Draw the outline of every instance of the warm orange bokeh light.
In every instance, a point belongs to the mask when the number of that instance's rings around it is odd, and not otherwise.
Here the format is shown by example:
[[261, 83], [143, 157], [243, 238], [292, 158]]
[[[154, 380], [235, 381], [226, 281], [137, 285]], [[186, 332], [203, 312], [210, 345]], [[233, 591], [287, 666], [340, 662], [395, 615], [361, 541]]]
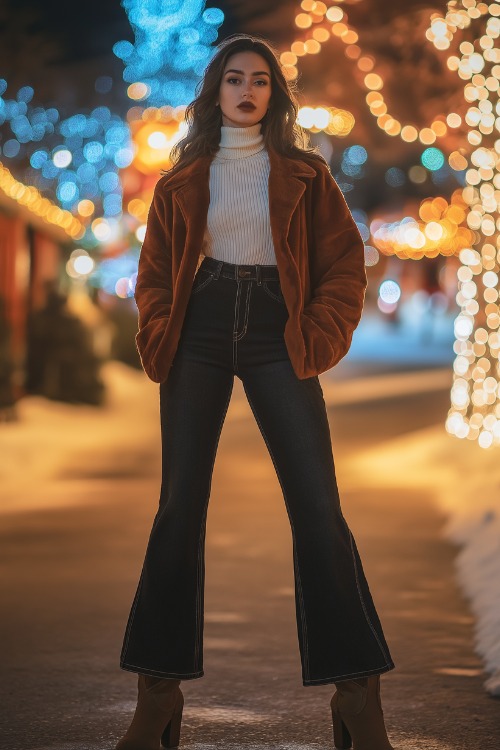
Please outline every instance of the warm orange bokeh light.
[[139, 120], [131, 124], [133, 139], [137, 149], [133, 162], [133, 166], [142, 173], [146, 175], [156, 173], [161, 169], [167, 169], [170, 165], [170, 154], [173, 146], [180, 137], [179, 123], [175, 120], [171, 120], [167, 123], [159, 121], [147, 121]]

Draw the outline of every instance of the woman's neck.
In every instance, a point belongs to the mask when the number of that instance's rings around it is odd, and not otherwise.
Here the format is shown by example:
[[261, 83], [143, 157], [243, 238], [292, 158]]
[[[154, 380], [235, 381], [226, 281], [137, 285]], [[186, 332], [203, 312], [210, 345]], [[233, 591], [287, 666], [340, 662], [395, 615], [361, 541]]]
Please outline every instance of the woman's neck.
[[260, 122], [248, 127], [237, 127], [221, 126], [219, 149], [215, 158], [228, 159], [243, 158], [255, 154], [264, 149], [264, 140], [261, 131], [261, 124]]

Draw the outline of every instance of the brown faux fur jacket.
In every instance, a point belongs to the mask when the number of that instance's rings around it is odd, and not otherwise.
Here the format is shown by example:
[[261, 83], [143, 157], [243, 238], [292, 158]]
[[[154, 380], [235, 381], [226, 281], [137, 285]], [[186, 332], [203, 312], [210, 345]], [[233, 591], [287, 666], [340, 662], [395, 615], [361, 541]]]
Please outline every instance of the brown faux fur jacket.
[[[316, 375], [333, 367], [348, 352], [353, 333], [361, 318], [366, 286], [363, 241], [345, 200], [326, 163], [305, 157], [301, 159], [284, 157], [269, 149], [270, 168], [269, 183], [269, 206], [271, 229], [281, 285], [289, 316], [283, 334], [293, 368], [298, 378], [302, 379]], [[193, 281], [199, 262], [209, 203], [209, 172], [211, 157], [202, 157], [171, 176], [165, 175], [156, 184], [140, 258], [135, 293], [139, 314], [139, 326], [136, 342], [144, 370], [153, 381], [159, 383], [167, 379], [179, 339]]]

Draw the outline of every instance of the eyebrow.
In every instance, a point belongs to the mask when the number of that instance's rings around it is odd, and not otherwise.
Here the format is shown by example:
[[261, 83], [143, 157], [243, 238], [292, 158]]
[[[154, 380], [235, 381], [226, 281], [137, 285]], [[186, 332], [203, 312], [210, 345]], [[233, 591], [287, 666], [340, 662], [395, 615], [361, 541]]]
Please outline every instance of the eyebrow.
[[[228, 69], [230, 70], [225, 71], [225, 74], [230, 73], [237, 73], [243, 75], [244, 75], [244, 71], [240, 70], [232, 69]], [[254, 76], [263, 75], [267, 75], [269, 78], [269, 74], [265, 71], [255, 71], [250, 75]]]

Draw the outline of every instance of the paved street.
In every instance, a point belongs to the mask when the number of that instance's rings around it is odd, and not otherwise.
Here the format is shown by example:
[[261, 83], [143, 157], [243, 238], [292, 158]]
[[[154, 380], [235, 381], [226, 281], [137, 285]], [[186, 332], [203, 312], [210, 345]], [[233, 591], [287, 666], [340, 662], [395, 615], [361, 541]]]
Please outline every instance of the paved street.
[[[1, 516], [0, 548], [2, 613], [1, 632], [3, 672], [1, 701], [3, 720], [1, 747], [10, 750], [110, 750], [127, 725], [135, 703], [135, 676], [118, 669], [119, 650], [130, 602], [134, 592], [159, 492], [159, 435], [154, 388], [148, 387], [137, 444], [132, 443], [136, 424], [130, 424], [129, 448], [118, 450], [113, 442], [72, 456], [53, 476], [31, 487], [20, 476], [19, 491], [36, 493], [37, 504]], [[182, 750], [331, 750], [333, 746], [329, 702], [334, 686], [302, 687], [294, 608], [291, 536], [278, 480], [240, 385], [236, 382], [215, 465], [207, 529], [205, 647], [205, 678], [184, 682], [185, 707], [181, 741]], [[363, 492], [347, 462], [360, 450], [443, 420], [450, 402], [446, 388], [370, 402], [351, 400], [328, 407], [343, 511], [354, 533], [397, 668], [382, 679], [383, 702], [390, 735], [396, 750], [496, 750], [500, 745], [500, 703], [485, 695], [480, 662], [472, 650], [472, 617], [456, 586], [453, 571], [454, 549], [442, 539], [443, 518], [430, 498], [420, 491], [400, 493], [392, 484]], [[41, 460], [46, 445], [39, 443]]]

